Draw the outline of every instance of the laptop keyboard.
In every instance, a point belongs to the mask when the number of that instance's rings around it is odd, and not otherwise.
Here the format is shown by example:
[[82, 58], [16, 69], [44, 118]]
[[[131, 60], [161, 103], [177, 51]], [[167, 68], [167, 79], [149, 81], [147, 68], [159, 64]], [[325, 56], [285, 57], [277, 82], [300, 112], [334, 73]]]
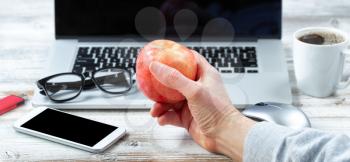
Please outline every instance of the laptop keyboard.
[[[73, 72], [79, 73], [90, 72], [103, 68], [112, 67], [124, 67], [128, 69], [133, 73], [135, 73], [135, 68], [137, 55], [141, 47], [79, 47], [77, 57], [73, 68]], [[222, 73], [258, 73], [258, 68], [256, 52], [256, 47], [188, 47], [198, 52], [206, 58], [209, 63]]]

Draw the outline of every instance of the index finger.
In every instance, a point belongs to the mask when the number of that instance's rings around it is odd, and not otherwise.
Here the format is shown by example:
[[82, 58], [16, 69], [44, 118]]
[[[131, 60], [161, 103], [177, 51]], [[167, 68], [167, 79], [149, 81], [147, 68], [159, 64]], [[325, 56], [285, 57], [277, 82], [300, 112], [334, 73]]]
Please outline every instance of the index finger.
[[151, 116], [154, 117], [158, 117], [164, 114], [170, 110], [172, 109], [175, 110], [181, 109], [184, 105], [185, 102], [178, 102], [180, 103], [172, 104], [156, 103], [154, 105], [150, 111]]

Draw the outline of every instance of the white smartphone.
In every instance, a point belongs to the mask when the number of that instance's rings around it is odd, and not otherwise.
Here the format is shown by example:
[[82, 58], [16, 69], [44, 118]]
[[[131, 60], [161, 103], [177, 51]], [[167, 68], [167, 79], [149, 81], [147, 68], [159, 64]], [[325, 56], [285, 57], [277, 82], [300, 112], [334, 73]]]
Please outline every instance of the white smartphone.
[[119, 139], [126, 133], [126, 129], [124, 128], [110, 125], [84, 118], [66, 113], [58, 110], [45, 107], [39, 107], [34, 110], [27, 115], [23, 118], [17, 121], [14, 125], [15, 130], [24, 133], [45, 139], [70, 146], [91, 152], [97, 153], [105, 150]]

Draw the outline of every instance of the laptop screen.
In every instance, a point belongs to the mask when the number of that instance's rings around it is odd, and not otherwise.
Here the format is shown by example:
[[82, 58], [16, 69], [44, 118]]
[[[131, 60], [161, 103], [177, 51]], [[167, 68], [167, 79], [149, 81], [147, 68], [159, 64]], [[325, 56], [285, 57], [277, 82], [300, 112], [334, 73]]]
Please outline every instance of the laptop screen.
[[55, 0], [55, 16], [56, 38], [79, 37], [121, 37], [149, 39], [158, 38], [180, 39], [184, 41], [196, 38], [200, 38], [204, 41], [214, 39], [221, 40], [227, 38], [281, 38], [281, 0], [137, 0], [128, 0], [124, 1], [120, 0]]

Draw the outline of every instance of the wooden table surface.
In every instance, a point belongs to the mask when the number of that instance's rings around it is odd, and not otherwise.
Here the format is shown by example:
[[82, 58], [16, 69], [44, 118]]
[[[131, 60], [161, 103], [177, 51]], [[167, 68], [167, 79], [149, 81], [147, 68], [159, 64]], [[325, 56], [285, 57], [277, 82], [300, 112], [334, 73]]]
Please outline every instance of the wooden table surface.
[[[185, 161], [231, 161], [227, 157], [210, 153], [201, 148], [195, 143], [191, 139], [184, 130], [170, 126], [160, 127], [155, 122], [148, 114], [148, 110], [73, 110], [68, 112], [104, 122], [126, 126], [129, 134], [102, 154], [96, 154], [90, 153], [15, 132], [11, 125], [19, 118], [34, 109], [28, 101], [27, 104], [0, 117], [0, 161], [31, 161], [44, 160], [48, 161], [55, 160], [104, 160], [108, 161], [121, 160], [145, 160], [160, 161], [167, 160], [172, 161], [176, 160]], [[0, 0], [0, 97], [13, 93], [26, 93], [30, 98], [35, 87], [34, 83], [43, 71], [44, 66], [51, 44], [54, 40], [53, 9], [53, 0]], [[285, 0], [283, 4], [283, 39], [284, 49], [288, 64], [293, 96], [293, 104], [301, 108], [310, 118], [314, 128], [332, 132], [344, 133], [350, 136], [350, 89], [340, 90], [332, 97], [321, 99], [305, 96], [296, 88], [293, 68], [292, 51], [292, 33], [300, 28], [310, 26], [332, 26], [350, 33], [350, 0], [310, 0], [306, 1], [300, 0]]]

